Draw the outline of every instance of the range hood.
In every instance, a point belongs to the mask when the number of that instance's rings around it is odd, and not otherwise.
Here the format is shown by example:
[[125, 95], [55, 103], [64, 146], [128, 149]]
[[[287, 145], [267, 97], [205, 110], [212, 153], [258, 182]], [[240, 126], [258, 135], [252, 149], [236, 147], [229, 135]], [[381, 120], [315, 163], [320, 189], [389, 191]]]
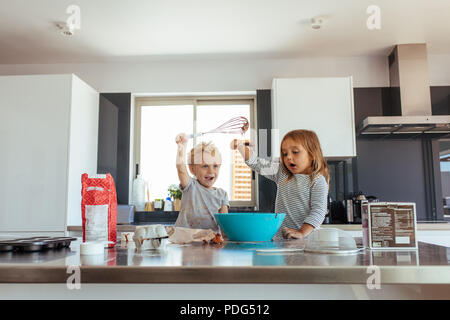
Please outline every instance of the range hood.
[[402, 139], [427, 138], [436, 139], [450, 136], [450, 115], [432, 115], [426, 44], [405, 44], [395, 46], [388, 58], [389, 64], [390, 90], [390, 114], [382, 116], [368, 117], [358, 126], [357, 133], [359, 137], [371, 138]]

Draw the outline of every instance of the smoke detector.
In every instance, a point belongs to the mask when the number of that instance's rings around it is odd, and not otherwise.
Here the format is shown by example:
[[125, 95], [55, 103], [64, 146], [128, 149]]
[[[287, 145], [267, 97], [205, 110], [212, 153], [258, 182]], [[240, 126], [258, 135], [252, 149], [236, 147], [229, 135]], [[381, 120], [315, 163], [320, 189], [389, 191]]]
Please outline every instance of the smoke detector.
[[316, 30], [321, 29], [324, 23], [324, 19], [325, 20], [323, 16], [316, 16], [318, 17], [313, 17], [311, 20], [311, 28]]
[[62, 35], [66, 36], [70, 36], [74, 35], [74, 28], [65, 23], [56, 23], [56, 25]]

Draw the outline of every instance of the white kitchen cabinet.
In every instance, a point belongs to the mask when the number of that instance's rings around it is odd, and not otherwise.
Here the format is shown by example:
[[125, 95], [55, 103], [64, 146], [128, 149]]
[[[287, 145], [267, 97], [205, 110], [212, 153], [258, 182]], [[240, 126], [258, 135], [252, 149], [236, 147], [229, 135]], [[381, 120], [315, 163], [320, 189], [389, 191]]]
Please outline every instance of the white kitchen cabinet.
[[352, 77], [335, 77], [333, 78], [296, 78], [274, 79], [272, 86], [272, 128], [278, 130], [278, 135], [272, 133], [272, 144], [273, 156], [279, 157], [281, 139], [288, 132], [295, 129], [307, 129], [316, 132], [320, 140], [324, 156], [328, 159], [341, 159], [356, 156], [353, 93]]
[[81, 224], [81, 173], [86, 172], [92, 174], [97, 173], [97, 152], [99, 93], [73, 74], [55, 75], [0, 76], [0, 230], [1, 234], [14, 233], [36, 233], [59, 234], [65, 231], [68, 224]]

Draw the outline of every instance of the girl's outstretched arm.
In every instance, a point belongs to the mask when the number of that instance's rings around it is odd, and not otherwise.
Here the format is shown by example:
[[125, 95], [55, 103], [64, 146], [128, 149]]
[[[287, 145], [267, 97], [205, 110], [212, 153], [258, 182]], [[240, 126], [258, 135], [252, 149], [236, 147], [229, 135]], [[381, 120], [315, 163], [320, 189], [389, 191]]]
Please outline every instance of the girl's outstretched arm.
[[234, 139], [231, 143], [231, 149], [238, 150], [244, 159], [247, 165], [253, 170], [271, 180], [276, 182], [278, 173], [280, 169], [280, 162], [278, 159], [274, 160], [270, 160], [261, 158], [258, 158], [256, 153], [253, 149], [249, 147], [249, 144], [245, 143], [241, 140]]
[[178, 134], [175, 140], [178, 146], [176, 161], [176, 166], [180, 183], [181, 189], [183, 189], [188, 185], [190, 178], [185, 161], [186, 161], [186, 151], [188, 139], [184, 133], [179, 133], [181, 134]]
[[247, 143], [245, 143], [241, 140], [235, 139], [231, 142], [230, 148], [231, 146], [231, 149], [235, 150], [237, 149], [244, 159], [246, 161], [248, 161], [250, 159], [251, 151]]
[[231, 148], [234, 150], [238, 150], [244, 159], [246, 163], [251, 169], [260, 174], [273, 181], [277, 182], [278, 174], [280, 167], [280, 163], [278, 159], [274, 160], [270, 160], [261, 158], [258, 158], [256, 152], [245, 143], [241, 140], [234, 139], [231, 143]]

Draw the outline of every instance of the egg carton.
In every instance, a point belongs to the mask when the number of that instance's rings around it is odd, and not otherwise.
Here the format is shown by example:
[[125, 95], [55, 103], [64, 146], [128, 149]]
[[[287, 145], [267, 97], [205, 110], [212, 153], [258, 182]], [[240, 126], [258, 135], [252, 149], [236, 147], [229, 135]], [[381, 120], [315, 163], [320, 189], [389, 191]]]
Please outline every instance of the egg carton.
[[133, 240], [135, 244], [137, 249], [157, 249], [161, 247], [162, 239], [168, 238], [168, 234], [165, 227], [162, 225], [148, 225], [146, 226], [137, 226], [133, 236]]

